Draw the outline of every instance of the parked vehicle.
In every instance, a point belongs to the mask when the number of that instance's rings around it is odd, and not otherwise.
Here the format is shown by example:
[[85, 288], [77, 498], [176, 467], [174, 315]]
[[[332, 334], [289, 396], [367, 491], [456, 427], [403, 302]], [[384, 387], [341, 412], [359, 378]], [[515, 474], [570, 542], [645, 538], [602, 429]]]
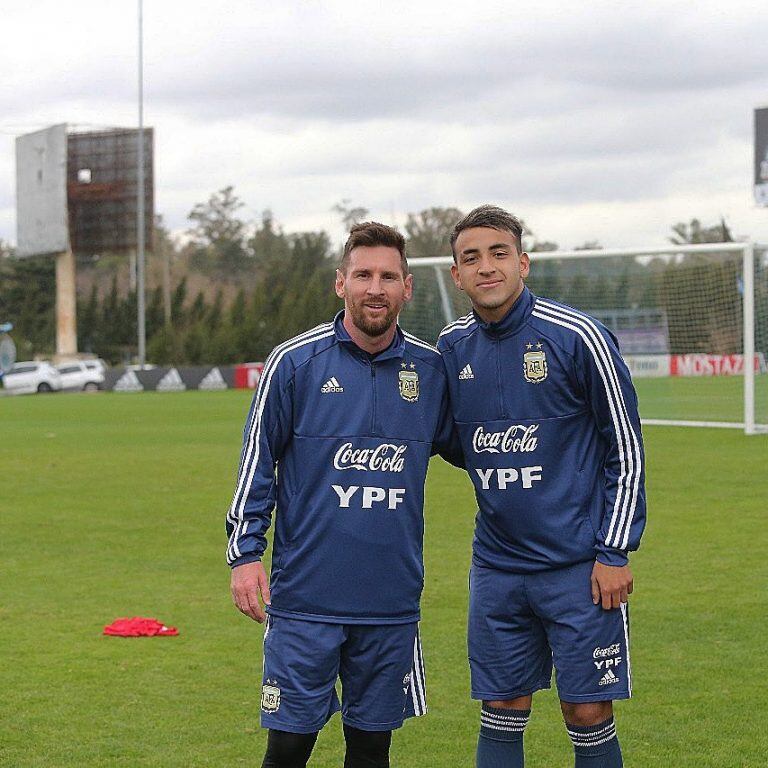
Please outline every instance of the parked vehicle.
[[94, 359], [86, 359], [82, 361], [88, 369], [92, 370], [96, 370], [104, 374], [105, 374], [109, 366], [104, 360], [100, 358]]
[[19, 394], [39, 392], [47, 393], [62, 389], [62, 381], [60, 373], [54, 366], [47, 362], [34, 361], [16, 362], [3, 377], [3, 387], [10, 394]]
[[70, 391], [96, 391], [100, 389], [104, 381], [104, 371], [99, 360], [83, 360], [60, 364], [57, 368], [61, 378], [62, 389]]

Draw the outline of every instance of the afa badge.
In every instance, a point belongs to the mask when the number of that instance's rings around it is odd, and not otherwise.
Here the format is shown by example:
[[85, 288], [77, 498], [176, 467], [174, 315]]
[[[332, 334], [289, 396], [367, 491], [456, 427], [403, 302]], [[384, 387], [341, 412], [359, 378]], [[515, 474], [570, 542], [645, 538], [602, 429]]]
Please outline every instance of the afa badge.
[[524, 354], [524, 377], [527, 382], [536, 384], [545, 380], [548, 373], [546, 355], [543, 350], [539, 349], [535, 351], [529, 351]]
[[278, 711], [280, 704], [280, 688], [276, 686], [264, 684], [262, 688], [261, 705], [261, 709], [266, 713], [273, 713]]
[[419, 380], [418, 373], [414, 370], [402, 370], [398, 372], [399, 380], [399, 392], [401, 397], [406, 401], [413, 402], [417, 401], [419, 396]]

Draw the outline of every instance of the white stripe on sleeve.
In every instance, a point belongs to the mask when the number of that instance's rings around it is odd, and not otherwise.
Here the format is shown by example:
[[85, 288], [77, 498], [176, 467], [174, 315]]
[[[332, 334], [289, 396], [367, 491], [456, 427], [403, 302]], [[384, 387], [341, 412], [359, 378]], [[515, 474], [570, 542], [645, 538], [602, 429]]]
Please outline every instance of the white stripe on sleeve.
[[617, 492], [608, 532], [605, 541], [607, 546], [625, 550], [628, 544], [629, 532], [636, 507], [641, 469], [641, 458], [639, 442], [630, 421], [616, 371], [610, 351], [600, 331], [588, 317], [538, 299], [532, 315], [577, 332], [594, 358], [599, 373], [604, 385], [618, 446], [621, 471], [617, 483]]
[[244, 458], [241, 463], [236, 491], [227, 518], [234, 527], [228, 543], [228, 561], [231, 563], [242, 555], [237, 544], [239, 537], [243, 534], [244, 508], [259, 458], [259, 443], [263, 412], [274, 373], [282, 359], [288, 352], [334, 334], [333, 323], [321, 325], [294, 338], [289, 340], [275, 348], [266, 361], [258, 386], [255, 403], [248, 428], [248, 435], [244, 447]]

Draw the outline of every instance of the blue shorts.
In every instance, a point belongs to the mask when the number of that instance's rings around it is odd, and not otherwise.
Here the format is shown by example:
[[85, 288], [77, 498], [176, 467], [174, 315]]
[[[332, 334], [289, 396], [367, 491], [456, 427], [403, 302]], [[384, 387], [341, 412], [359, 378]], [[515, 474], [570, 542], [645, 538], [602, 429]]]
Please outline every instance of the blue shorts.
[[[360, 730], [383, 731], [399, 728], [406, 718], [426, 714], [426, 692], [423, 660], [417, 623], [394, 625], [346, 625], [301, 620], [269, 615], [264, 636], [264, 665], [261, 704], [261, 727], [297, 733], [310, 733], [320, 730], [336, 711], [342, 710], [342, 721]], [[341, 682], [341, 703], [336, 691], [337, 677]]]
[[555, 668], [558, 693], [561, 700], [573, 703], [625, 699], [631, 696], [628, 606], [607, 610], [592, 603], [590, 579], [594, 563], [590, 561], [559, 569], [519, 575], [473, 564], [470, 574], [470, 604], [468, 624], [468, 641], [472, 698], [488, 701], [513, 699], [550, 686], [553, 662]]

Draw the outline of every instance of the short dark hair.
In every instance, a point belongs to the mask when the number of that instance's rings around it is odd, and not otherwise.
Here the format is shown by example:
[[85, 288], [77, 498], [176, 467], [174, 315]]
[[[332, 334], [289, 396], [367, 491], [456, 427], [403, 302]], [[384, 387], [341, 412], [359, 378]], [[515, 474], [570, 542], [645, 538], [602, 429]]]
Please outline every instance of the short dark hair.
[[490, 204], [486, 204], [475, 208], [454, 225], [450, 238], [450, 243], [454, 260], [456, 261], [455, 243], [460, 233], [468, 228], [482, 227], [509, 232], [514, 236], [519, 253], [523, 253], [522, 242], [522, 236], [523, 226], [518, 218], [501, 208]]
[[405, 278], [409, 273], [407, 259], [405, 253], [405, 240], [402, 234], [392, 227], [378, 222], [365, 222], [354, 225], [351, 229], [349, 236], [345, 244], [339, 268], [342, 272], [346, 273], [349, 263], [351, 250], [359, 246], [368, 247], [382, 246], [396, 248], [400, 255], [401, 267]]

